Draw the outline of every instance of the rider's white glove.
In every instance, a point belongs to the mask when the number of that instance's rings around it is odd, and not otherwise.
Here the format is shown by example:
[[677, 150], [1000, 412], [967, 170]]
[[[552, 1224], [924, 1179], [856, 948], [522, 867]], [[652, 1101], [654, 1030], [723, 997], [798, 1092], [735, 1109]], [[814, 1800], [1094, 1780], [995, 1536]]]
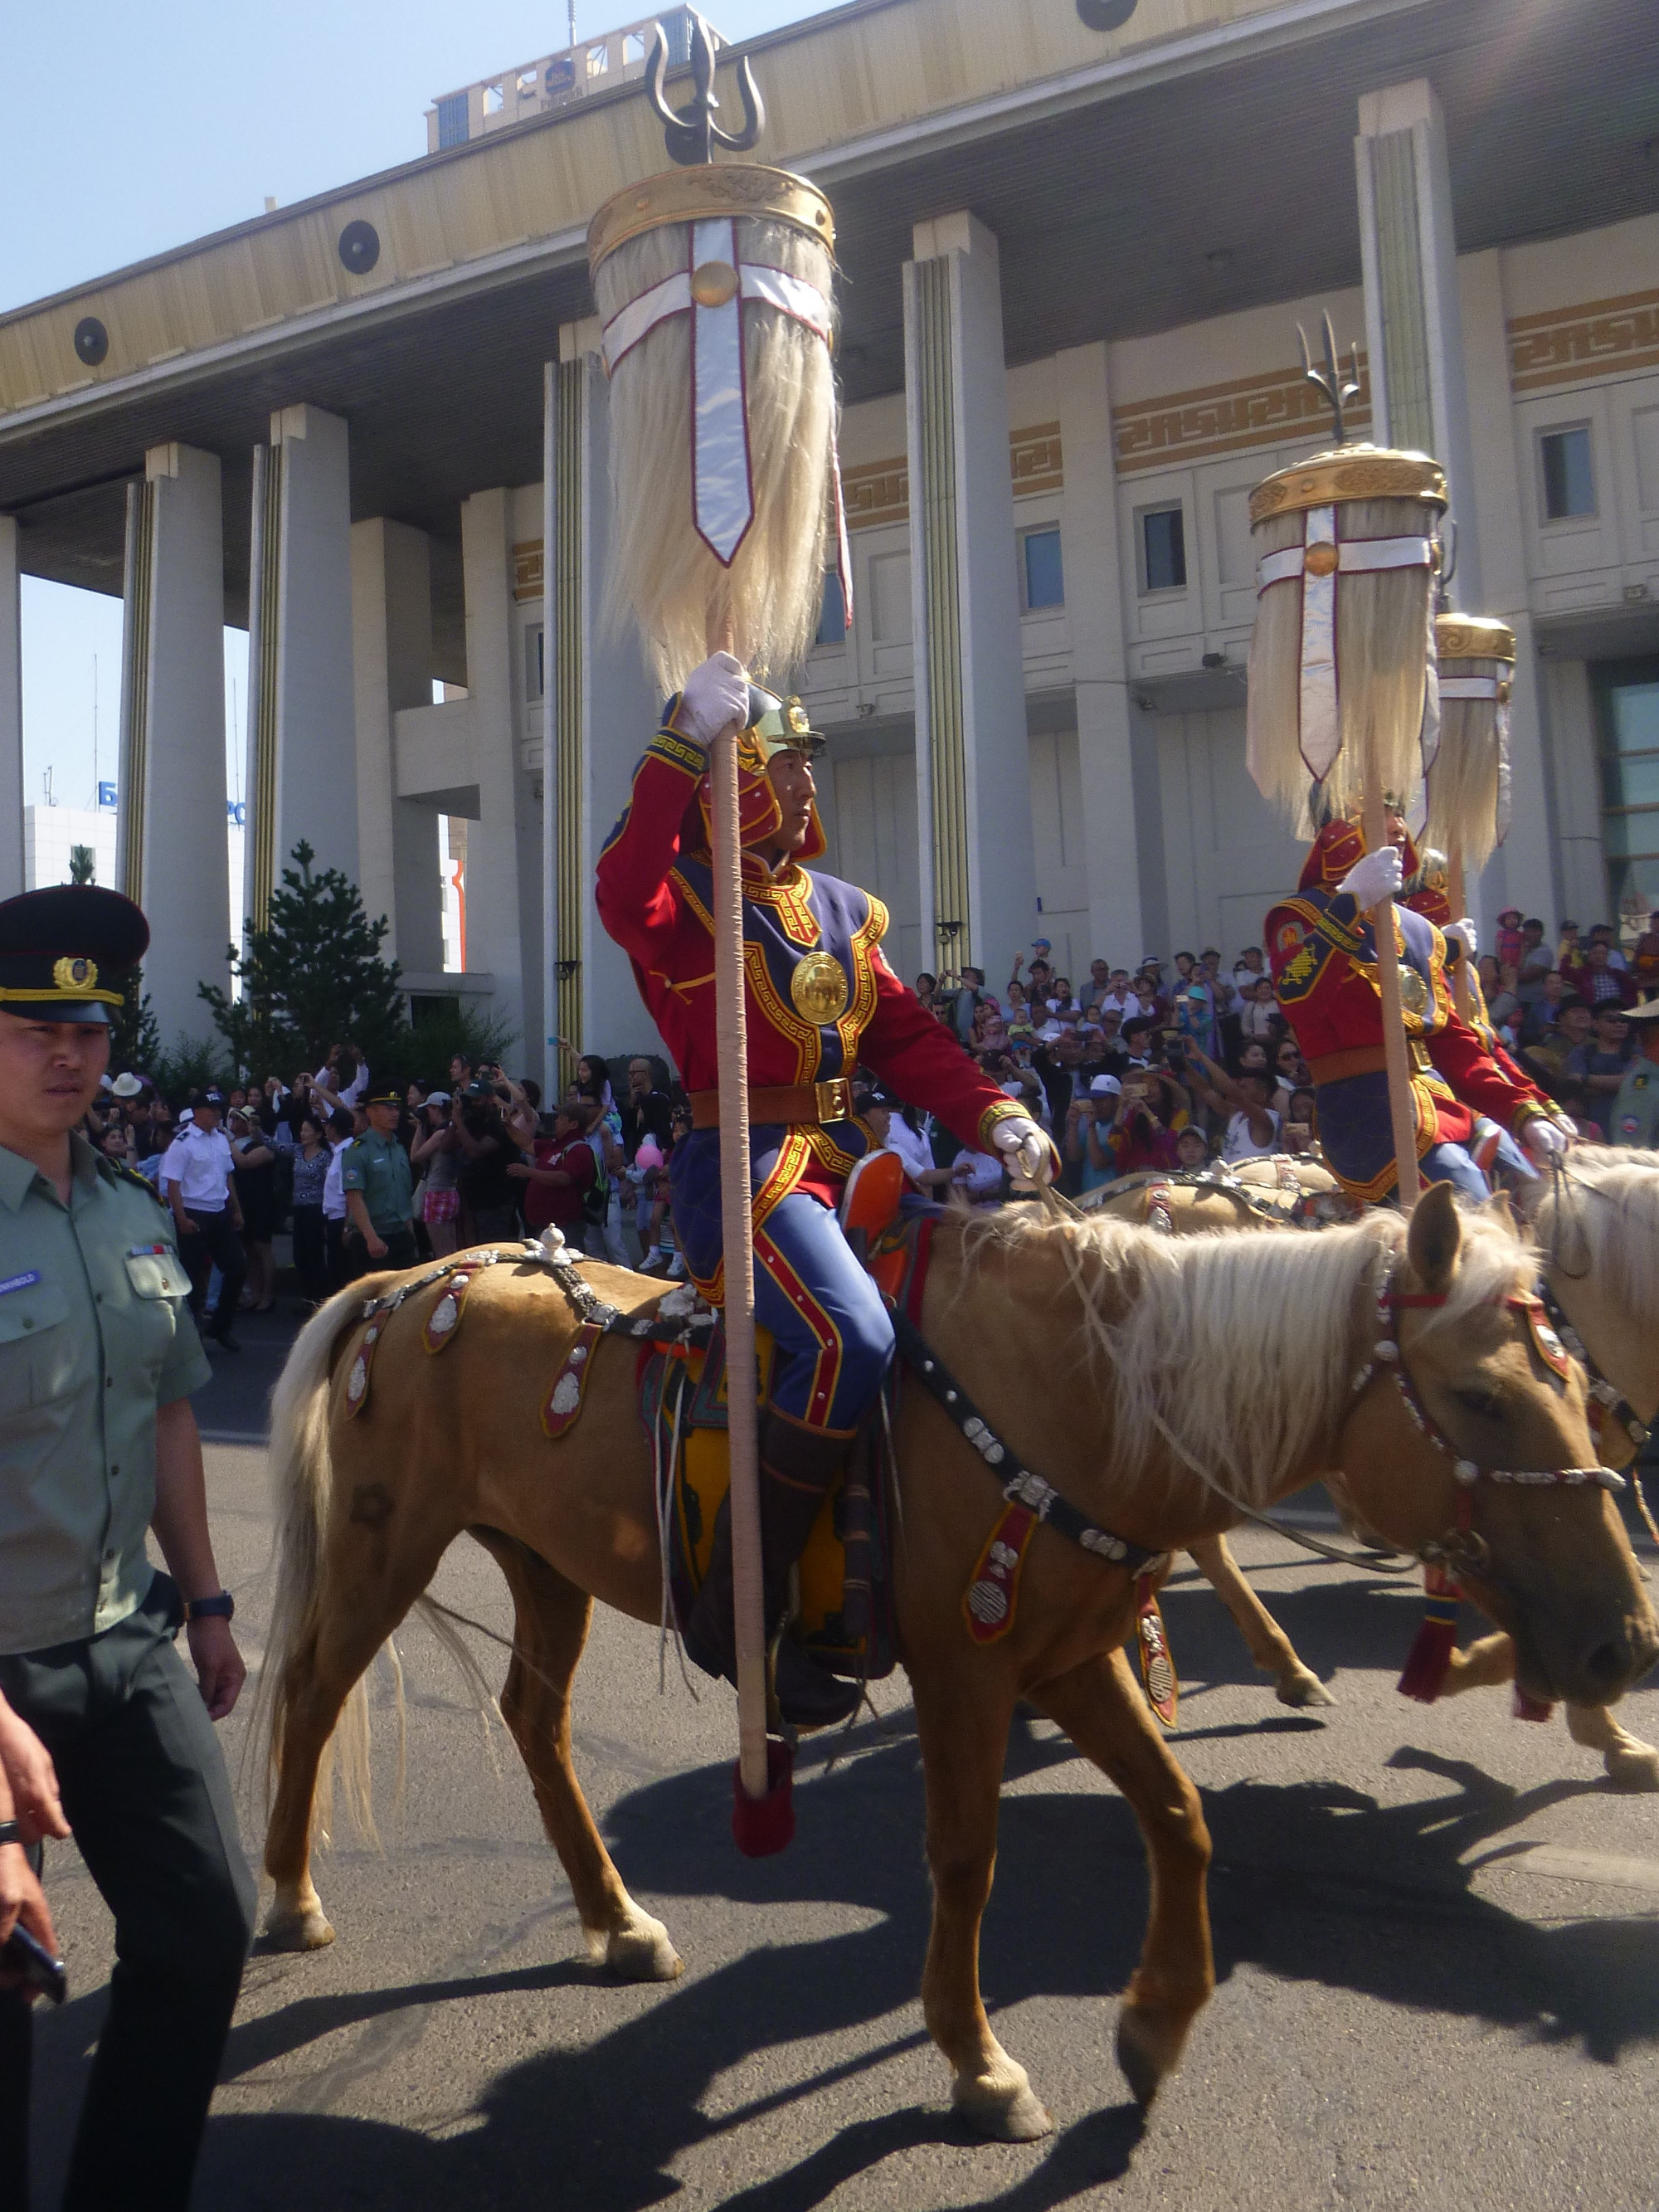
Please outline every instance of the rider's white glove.
[[1401, 854], [1395, 847], [1390, 844], [1364, 855], [1339, 885], [1339, 893], [1350, 895], [1362, 911], [1368, 911], [1400, 891], [1403, 879]]
[[1570, 1138], [1554, 1120], [1540, 1115], [1528, 1121], [1522, 1133], [1522, 1142], [1535, 1158], [1546, 1164], [1564, 1158], [1569, 1148]]
[[1006, 1116], [993, 1125], [992, 1142], [1014, 1178], [1027, 1184], [1048, 1183], [1053, 1176], [1053, 1153], [1048, 1138], [1037, 1124], [1027, 1115]]
[[1468, 959], [1472, 962], [1478, 958], [1479, 946], [1476, 926], [1472, 919], [1467, 916], [1460, 921], [1449, 923], [1443, 933], [1447, 939], [1455, 941], [1461, 945]]
[[722, 651], [713, 655], [688, 676], [672, 722], [677, 732], [705, 749], [734, 721], [741, 727], [747, 720], [749, 696], [748, 676], [734, 655]]

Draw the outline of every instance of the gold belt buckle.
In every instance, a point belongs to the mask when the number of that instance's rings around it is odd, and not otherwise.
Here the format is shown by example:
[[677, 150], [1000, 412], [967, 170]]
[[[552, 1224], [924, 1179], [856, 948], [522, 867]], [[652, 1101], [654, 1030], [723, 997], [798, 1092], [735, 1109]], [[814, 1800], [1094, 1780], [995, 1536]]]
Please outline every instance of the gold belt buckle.
[[1408, 1040], [1413, 1071], [1419, 1073], [1427, 1073], [1432, 1066], [1432, 1062], [1425, 1044], [1420, 1037], [1412, 1036]]
[[853, 1118], [852, 1085], [849, 1079], [842, 1077], [820, 1080], [814, 1085], [818, 1118], [822, 1124]]

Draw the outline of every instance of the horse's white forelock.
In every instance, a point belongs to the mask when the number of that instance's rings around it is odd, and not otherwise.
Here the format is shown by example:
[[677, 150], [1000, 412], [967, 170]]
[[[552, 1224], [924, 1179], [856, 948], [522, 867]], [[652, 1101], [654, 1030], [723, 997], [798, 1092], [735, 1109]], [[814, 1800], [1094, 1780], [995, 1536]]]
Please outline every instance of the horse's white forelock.
[[[1126, 1463], [1204, 1468], [1248, 1503], [1263, 1505], [1281, 1490], [1285, 1474], [1332, 1449], [1349, 1404], [1357, 1369], [1369, 1348], [1369, 1314], [1358, 1294], [1378, 1288], [1389, 1261], [1404, 1252], [1407, 1224], [1394, 1212], [1375, 1212], [1354, 1226], [1331, 1226], [1314, 1234], [1259, 1231], [1170, 1237], [1108, 1220], [1061, 1221], [1027, 1206], [974, 1218], [963, 1230], [968, 1255], [994, 1243], [1054, 1239], [1079, 1297], [1082, 1349], [1112, 1401], [1115, 1439]], [[1474, 1308], [1530, 1287], [1538, 1256], [1499, 1214], [1460, 1209], [1462, 1245], [1446, 1305], [1420, 1317], [1428, 1328], [1449, 1326]]]
[[1529, 1213], [1546, 1259], [1571, 1277], [1594, 1276], [1599, 1286], [1644, 1316], [1659, 1318], [1659, 1155], [1649, 1150], [1596, 1146], [1577, 1146], [1561, 1175], [1547, 1176]]

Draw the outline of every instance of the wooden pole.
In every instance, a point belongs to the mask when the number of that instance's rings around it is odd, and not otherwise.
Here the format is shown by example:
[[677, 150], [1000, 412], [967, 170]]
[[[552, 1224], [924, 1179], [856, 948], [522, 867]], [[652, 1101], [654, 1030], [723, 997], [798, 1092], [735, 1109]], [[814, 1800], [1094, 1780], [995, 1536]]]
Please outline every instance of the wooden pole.
[[[1383, 900], [1372, 912], [1390, 1115], [1397, 1164], [1399, 1202], [1407, 1213], [1417, 1201], [1419, 1180], [1415, 1126], [1392, 900]], [[1364, 781], [1364, 822], [1368, 851], [1381, 852], [1389, 840], [1374, 741], [1367, 737]]]
[[[744, 1793], [757, 1800], [768, 1793], [767, 1708], [763, 1555], [759, 1504], [753, 1234], [750, 1182], [741, 856], [738, 776], [738, 726], [735, 722], [720, 733], [711, 750], [717, 1069], [727, 1374], [730, 1510], [739, 1737], [739, 1776]], [[728, 620], [712, 649], [732, 651], [732, 632]]]
[[[1460, 1018], [1468, 1024], [1473, 1018], [1474, 1006], [1469, 975], [1469, 958], [1467, 947], [1462, 947], [1453, 974], [1453, 994], [1455, 1010]], [[1462, 848], [1453, 844], [1448, 854], [1448, 895], [1453, 921], [1462, 920], [1465, 910], [1465, 888]]]

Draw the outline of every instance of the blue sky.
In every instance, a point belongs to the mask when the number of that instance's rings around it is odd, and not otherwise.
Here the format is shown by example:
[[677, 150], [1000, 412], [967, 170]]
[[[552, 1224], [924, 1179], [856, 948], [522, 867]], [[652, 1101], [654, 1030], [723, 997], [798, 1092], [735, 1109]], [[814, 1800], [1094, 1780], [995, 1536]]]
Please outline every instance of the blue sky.
[[[0, 137], [0, 312], [261, 213], [267, 195], [288, 204], [424, 153], [424, 112], [434, 96], [566, 44], [566, 5], [500, 0], [484, 9], [417, 0], [288, 0], [258, 7], [234, 0], [83, 0], [76, 6], [17, 0], [0, 8], [0, 80], [8, 88], [6, 127]], [[26, 580], [23, 592], [26, 796], [38, 802], [48, 766], [59, 803], [85, 805], [93, 797], [93, 660], [97, 659], [100, 775], [112, 775], [118, 714], [119, 603]], [[726, 36], [738, 39], [817, 11], [794, 0], [716, 0], [709, 17]], [[632, 21], [628, 1], [578, 0], [579, 40]], [[245, 684], [246, 639], [227, 634], [227, 695]]]

